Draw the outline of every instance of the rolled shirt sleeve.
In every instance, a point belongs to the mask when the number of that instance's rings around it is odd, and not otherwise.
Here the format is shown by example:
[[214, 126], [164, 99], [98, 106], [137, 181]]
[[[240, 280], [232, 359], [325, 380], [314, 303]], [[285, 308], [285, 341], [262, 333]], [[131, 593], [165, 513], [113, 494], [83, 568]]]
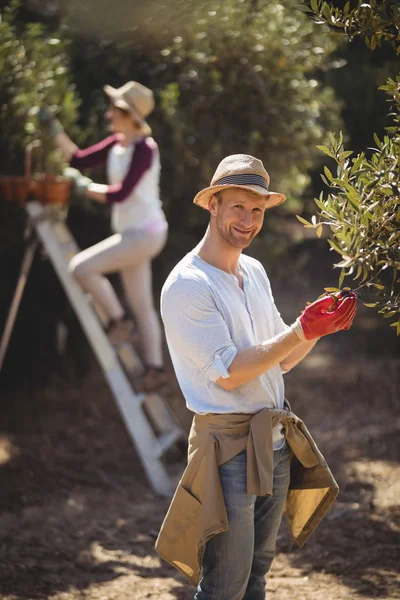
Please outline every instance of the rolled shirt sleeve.
[[220, 377], [229, 378], [229, 368], [238, 351], [231, 338], [226, 322], [216, 305], [211, 291], [206, 282], [199, 280], [177, 279], [164, 290], [161, 299], [161, 313], [171, 354], [178, 354], [204, 374], [209, 380], [216, 382]]

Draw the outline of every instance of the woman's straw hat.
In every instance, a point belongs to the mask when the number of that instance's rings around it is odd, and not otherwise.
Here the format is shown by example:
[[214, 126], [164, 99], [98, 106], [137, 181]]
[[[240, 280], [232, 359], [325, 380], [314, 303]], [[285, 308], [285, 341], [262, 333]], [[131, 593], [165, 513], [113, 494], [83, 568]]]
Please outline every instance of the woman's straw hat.
[[130, 81], [119, 88], [114, 88], [108, 85], [104, 86], [104, 91], [110, 98], [113, 105], [130, 113], [135, 120], [140, 125], [142, 129], [151, 132], [150, 127], [145, 119], [151, 113], [155, 106], [154, 97], [152, 90], [135, 81]]
[[270, 177], [263, 164], [260, 160], [250, 155], [242, 154], [236, 154], [225, 157], [218, 166], [212, 179], [209, 187], [202, 190], [195, 196], [194, 203], [206, 209], [208, 208], [208, 203], [211, 196], [222, 190], [233, 187], [251, 191], [267, 198], [266, 208], [270, 208], [278, 205], [284, 202], [287, 197], [283, 194], [274, 192], [269, 190]]

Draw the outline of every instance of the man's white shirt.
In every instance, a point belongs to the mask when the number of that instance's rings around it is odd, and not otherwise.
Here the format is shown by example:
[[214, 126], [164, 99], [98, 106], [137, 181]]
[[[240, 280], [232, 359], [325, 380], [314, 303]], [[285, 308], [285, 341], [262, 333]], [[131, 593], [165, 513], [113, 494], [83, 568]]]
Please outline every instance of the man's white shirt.
[[[275, 305], [268, 276], [260, 262], [246, 255], [241, 254], [239, 264], [243, 277], [243, 290], [239, 285], [238, 278], [211, 265], [199, 257], [196, 248], [180, 261], [168, 276], [161, 293], [161, 313], [165, 328], [167, 342], [177, 378], [189, 409], [196, 413], [255, 413], [264, 408], [284, 408], [284, 389], [283, 372], [279, 364], [249, 382], [230, 391], [226, 391], [216, 383], [216, 379], [229, 377], [229, 367], [238, 352], [261, 343], [288, 329]], [[284, 435], [279, 428], [274, 432], [274, 450], [283, 446]]]

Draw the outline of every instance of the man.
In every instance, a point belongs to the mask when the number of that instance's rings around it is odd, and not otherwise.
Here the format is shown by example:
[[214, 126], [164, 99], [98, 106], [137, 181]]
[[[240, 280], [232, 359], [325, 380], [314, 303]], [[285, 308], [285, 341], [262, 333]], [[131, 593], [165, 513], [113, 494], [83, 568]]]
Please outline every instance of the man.
[[[220, 163], [209, 187], [198, 193], [193, 201], [210, 212], [210, 224], [202, 241], [171, 272], [162, 291], [161, 310], [174, 368], [188, 407], [195, 415], [189, 442], [189, 462], [157, 540], [157, 552], [189, 577], [197, 587], [195, 600], [256, 600], [265, 598], [265, 578], [274, 557], [276, 539], [285, 503], [294, 538], [302, 545], [337, 495], [337, 486], [324, 460], [304, 425], [291, 411], [285, 400], [282, 374], [298, 364], [310, 351], [321, 336], [350, 327], [356, 312], [355, 294], [334, 300], [328, 296], [307, 307], [291, 327], [285, 325], [274, 303], [268, 278], [261, 263], [241, 253], [261, 230], [266, 210], [283, 202], [285, 195], [269, 191], [269, 176], [261, 161], [249, 155], [232, 155]], [[296, 475], [297, 465], [303, 474]]]

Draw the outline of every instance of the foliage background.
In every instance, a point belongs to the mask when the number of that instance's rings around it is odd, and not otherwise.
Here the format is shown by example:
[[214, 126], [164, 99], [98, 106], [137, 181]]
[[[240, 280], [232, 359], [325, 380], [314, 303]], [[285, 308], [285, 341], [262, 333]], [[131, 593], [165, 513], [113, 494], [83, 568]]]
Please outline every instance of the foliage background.
[[[379, 88], [387, 93], [387, 100], [390, 104], [389, 126], [385, 127], [385, 135], [373, 133], [373, 145], [356, 154], [351, 150], [346, 150], [342, 133], [336, 136], [331, 133], [329, 147], [319, 146], [320, 150], [333, 160], [334, 172], [326, 165], [321, 176], [329, 191], [325, 196], [323, 192], [315, 199], [318, 209], [318, 218], [313, 215], [311, 223], [298, 216], [307, 228], [315, 229], [318, 236], [322, 234], [324, 224], [330, 231], [329, 243], [332, 249], [340, 255], [342, 260], [334, 266], [340, 268], [339, 287], [348, 276], [357, 281], [356, 291], [361, 298], [365, 290], [375, 293], [375, 301], [365, 303], [369, 308], [376, 308], [383, 318], [394, 319], [391, 325], [400, 336], [400, 233], [400, 168], [399, 164], [400, 146], [400, 73], [395, 77], [389, 77], [384, 85]], [[394, 0], [347, 2], [338, 7], [335, 3], [324, 0], [311, 0], [297, 7], [310, 15], [318, 25], [328, 25], [333, 35], [347, 36], [351, 41], [358, 35], [372, 52], [384, 44], [392, 48], [396, 56], [400, 55], [400, 4]]]
[[[359, 38], [346, 45], [340, 37], [327, 36], [328, 27], [314, 24], [307, 14], [295, 9], [295, 2], [226, 1], [216, 7], [212, 2], [151, 0], [142, 6], [126, 2], [68, 0], [56, 2], [26, 0], [21, 3], [4, 1], [0, 28], [0, 124], [3, 133], [0, 144], [0, 173], [22, 173], [25, 144], [39, 135], [36, 110], [43, 103], [53, 106], [71, 137], [82, 146], [96, 141], [106, 134], [103, 116], [107, 104], [101, 87], [106, 83], [117, 86], [129, 79], [137, 79], [156, 91], [157, 105], [150, 122], [162, 153], [162, 196], [170, 227], [169, 245], [155, 265], [156, 294], [172, 265], [201, 238], [208, 216], [190, 201], [199, 188], [207, 185], [218, 161], [228, 153], [249, 152], [262, 158], [271, 175], [272, 187], [288, 194], [288, 200], [279, 210], [269, 213], [264, 231], [254, 243], [250, 252], [260, 258], [274, 277], [294, 278], [306, 268], [310, 252], [321, 251], [325, 242], [304, 241], [304, 232], [294, 224], [294, 213], [309, 217], [314, 210], [312, 198], [321, 191], [320, 172], [325, 159], [315, 146], [329, 144], [329, 131], [344, 130], [344, 141], [356, 152], [370, 145], [373, 131], [381, 131], [388, 123], [384, 93], [376, 90], [399, 65], [390, 48], [382, 47], [371, 54]], [[40, 254], [35, 261], [1, 379], [16, 382], [19, 365], [32, 377], [47, 376], [48, 367], [54, 360], [57, 322], [67, 322], [70, 333], [66, 357], [83, 373], [89, 352], [50, 265]], [[15, 286], [24, 246], [25, 211], [0, 199], [0, 265], [3, 287], [0, 303], [0, 321], [5, 319]], [[72, 198], [67, 219], [80, 246], [85, 248], [109, 233], [108, 209]], [[44, 141], [47, 170], [60, 170], [63, 160], [52, 149], [48, 139]], [[103, 180], [103, 171], [92, 172], [95, 179]], [[278, 268], [284, 259], [285, 272]]]
[[[290, 3], [222, 0], [217, 7], [205, 0], [149, 0], [145, 3], [106, 0], [24, 0], [8, 26], [3, 12], [0, 27], [0, 119], [1, 125], [0, 172], [22, 173], [24, 144], [36, 134], [36, 107], [42, 101], [59, 108], [59, 116], [79, 145], [97, 141], [104, 133], [102, 84], [118, 85], [135, 78], [155, 88], [158, 106], [150, 120], [161, 148], [163, 197], [171, 228], [167, 247], [154, 264], [156, 298], [169, 270], [202, 236], [207, 215], [191, 204], [192, 194], [207, 182], [216, 162], [229, 151], [257, 151], [271, 172], [273, 186], [289, 193], [288, 203], [267, 215], [264, 230], [250, 249], [268, 269], [277, 305], [287, 323], [294, 319], [307, 300], [312, 300], [328, 285], [337, 285], [338, 272], [331, 267], [338, 259], [325, 240], [296, 221], [295, 213], [310, 221], [320, 192], [329, 193], [320, 176], [324, 164], [334, 173], [335, 161], [316, 150], [315, 145], [330, 145], [328, 130], [343, 127], [343, 143], [357, 155], [373, 144], [373, 131], [381, 138], [388, 123], [386, 95], [377, 89], [399, 71], [398, 59], [389, 46], [383, 44], [371, 53], [360, 36], [346, 44], [342, 37], [326, 38], [326, 25], [314, 24]], [[155, 556], [154, 539], [169, 503], [153, 495], [115, 402], [44, 252], [37, 254], [22, 302], [0, 381], [0, 596], [6, 600], [96, 600], [100, 598], [185, 600], [194, 593], [173, 569]], [[339, 483], [341, 495], [306, 547], [296, 549], [284, 527], [279, 532], [276, 558], [267, 582], [270, 600], [303, 600], [399, 598], [398, 580], [400, 515], [399, 510], [399, 378], [398, 339], [376, 312], [361, 305], [351, 331], [326, 337], [298, 367], [285, 376], [285, 390], [295, 412], [307, 423]], [[0, 331], [13, 294], [24, 249], [25, 212], [0, 196]], [[103, 207], [71, 198], [67, 221], [82, 248], [101, 239], [109, 233], [108, 213]], [[167, 399], [178, 421], [187, 428], [191, 417], [178, 393]], [[46, 145], [46, 168], [61, 169], [60, 158]], [[184, 462], [165, 460], [170, 474], [179, 477]], [[60, 352], [60, 321], [68, 328], [65, 350]], [[105, 175], [99, 170], [92, 175], [99, 180]], [[335, 6], [344, 8], [345, 1], [337, 0]], [[6, 35], [12, 46], [2, 46]], [[0, 9], [11, 3], [0, 0]]]

